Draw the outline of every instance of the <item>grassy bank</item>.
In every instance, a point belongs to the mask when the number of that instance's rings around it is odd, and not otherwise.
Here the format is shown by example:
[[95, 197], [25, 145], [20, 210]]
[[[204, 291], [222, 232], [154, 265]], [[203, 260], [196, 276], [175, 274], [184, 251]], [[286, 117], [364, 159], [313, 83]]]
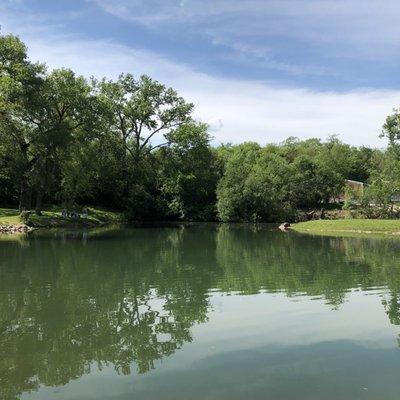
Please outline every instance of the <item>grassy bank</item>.
[[[117, 223], [121, 221], [121, 214], [119, 213], [96, 208], [88, 208], [88, 218], [79, 218], [63, 217], [61, 214], [61, 209], [54, 208], [52, 209], [43, 211], [43, 216], [38, 216], [33, 213], [29, 216], [28, 224], [35, 227], [42, 228], [58, 228], [81, 227], [92, 227], [104, 225], [106, 224]], [[16, 225], [24, 223], [20, 218], [18, 209], [0, 208], [0, 225]]]
[[368, 219], [340, 219], [338, 220], [316, 220], [298, 223], [293, 225], [292, 229], [299, 232], [304, 232], [320, 234], [350, 233], [365, 234], [381, 234], [400, 235], [400, 220], [390, 220]]

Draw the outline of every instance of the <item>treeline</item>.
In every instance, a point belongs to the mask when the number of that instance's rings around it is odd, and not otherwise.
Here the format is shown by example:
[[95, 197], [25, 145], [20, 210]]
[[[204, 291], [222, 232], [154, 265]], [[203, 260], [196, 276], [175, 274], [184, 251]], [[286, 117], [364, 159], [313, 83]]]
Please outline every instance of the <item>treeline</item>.
[[40, 214], [44, 204], [62, 204], [67, 207], [90, 204], [124, 211], [131, 220], [178, 220], [273, 221], [294, 218], [298, 210], [322, 207], [343, 192], [345, 178], [373, 183], [375, 197], [389, 204], [398, 174], [396, 144], [400, 124], [397, 112], [389, 117], [383, 129], [391, 144], [386, 152], [365, 147], [356, 148], [343, 143], [334, 137], [324, 142], [317, 139], [302, 141], [292, 138], [278, 145], [261, 146], [255, 143], [227, 144], [215, 148], [210, 145], [211, 138], [206, 126], [193, 118], [193, 104], [187, 102], [173, 90], [146, 76], [135, 79], [131, 74], [123, 74], [116, 80], [85, 78], [68, 69], [47, 70], [44, 64], [32, 63], [27, 56], [26, 46], [14, 35], [0, 35], [0, 205], [17, 207], [21, 210], [34, 209]]

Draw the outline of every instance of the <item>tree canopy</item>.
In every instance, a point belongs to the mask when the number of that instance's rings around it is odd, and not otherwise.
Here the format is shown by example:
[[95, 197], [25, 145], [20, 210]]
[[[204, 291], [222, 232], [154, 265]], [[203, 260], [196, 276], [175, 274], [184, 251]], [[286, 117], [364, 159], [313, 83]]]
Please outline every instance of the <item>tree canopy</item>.
[[0, 34], [0, 204], [25, 210], [35, 209], [38, 215], [46, 204], [95, 205], [121, 210], [130, 220], [279, 221], [296, 218], [297, 211], [324, 207], [344, 192], [345, 179], [361, 181], [370, 185], [363, 202], [383, 205], [381, 215], [387, 215], [400, 184], [397, 172], [400, 166], [399, 137], [399, 113], [396, 109], [385, 121], [382, 135], [388, 138], [389, 146], [387, 151], [347, 145], [337, 138], [300, 140], [292, 137], [279, 144], [260, 145], [255, 143], [213, 145], [207, 125], [194, 118], [194, 106], [172, 89], [146, 75], [136, 77], [130, 73], [123, 73], [115, 80], [86, 78], [69, 69], [48, 70], [45, 64], [30, 62], [25, 44], [17, 36]]

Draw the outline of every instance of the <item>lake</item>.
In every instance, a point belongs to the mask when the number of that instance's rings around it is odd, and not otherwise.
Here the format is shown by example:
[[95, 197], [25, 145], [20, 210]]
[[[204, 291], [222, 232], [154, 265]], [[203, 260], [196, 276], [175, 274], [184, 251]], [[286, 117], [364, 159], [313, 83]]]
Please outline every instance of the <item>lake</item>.
[[36, 232], [26, 238], [0, 240], [0, 399], [47, 400], [126, 399], [201, 400], [229, 399], [314, 400], [398, 399], [400, 394], [400, 238], [376, 238], [324, 237], [279, 232], [267, 225], [223, 225], [204, 224], [183, 227], [107, 229], [89, 232], [77, 231]]

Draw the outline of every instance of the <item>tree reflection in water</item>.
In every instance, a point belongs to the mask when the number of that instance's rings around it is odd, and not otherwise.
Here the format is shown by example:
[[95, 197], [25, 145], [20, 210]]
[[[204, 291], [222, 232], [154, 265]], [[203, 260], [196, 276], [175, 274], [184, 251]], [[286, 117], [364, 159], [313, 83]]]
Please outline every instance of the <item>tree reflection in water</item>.
[[230, 293], [251, 294], [262, 292], [283, 292], [288, 296], [322, 296], [331, 309], [339, 308], [348, 292], [354, 288], [388, 287], [390, 293], [382, 299], [391, 324], [400, 324], [400, 264], [396, 261], [400, 248], [400, 241], [387, 239], [340, 238], [318, 237], [272, 232], [268, 226], [236, 225], [209, 225], [189, 228], [129, 229], [107, 232], [98, 235], [76, 234], [37, 234], [20, 242], [0, 242], [0, 399], [18, 399], [22, 392], [38, 389], [39, 385], [59, 386], [90, 372], [92, 366], [112, 365], [119, 374], [132, 374], [132, 365], [139, 374], [154, 368], [157, 360], [170, 355], [192, 339], [191, 330], [194, 324], [205, 323], [211, 308], [210, 296], [214, 290]]

